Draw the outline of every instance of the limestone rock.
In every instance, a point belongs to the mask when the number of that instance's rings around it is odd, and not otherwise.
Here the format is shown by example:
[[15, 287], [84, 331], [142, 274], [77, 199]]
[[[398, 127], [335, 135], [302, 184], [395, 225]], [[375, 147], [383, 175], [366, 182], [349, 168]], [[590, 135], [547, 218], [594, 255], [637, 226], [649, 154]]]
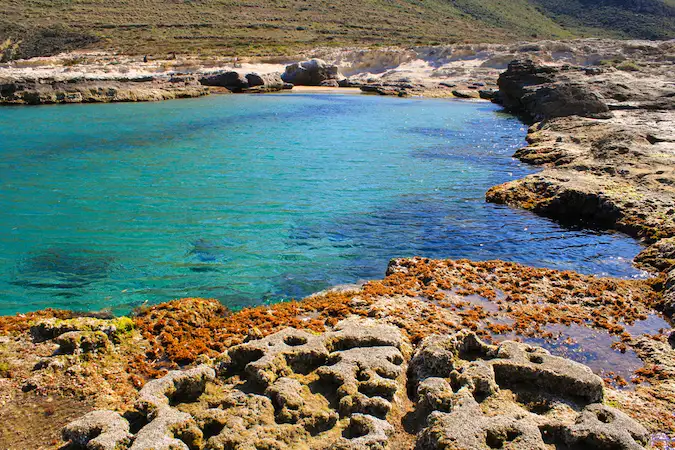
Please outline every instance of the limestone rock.
[[501, 75], [498, 81], [500, 92], [500, 100], [507, 109], [514, 112], [524, 114], [538, 121], [555, 117], [562, 117], [575, 115], [587, 117], [600, 118], [610, 117], [609, 108], [599, 94], [591, 90], [584, 84], [558, 79], [559, 70], [534, 64], [531, 60], [525, 61], [515, 61], [510, 64], [508, 70]]
[[112, 344], [105, 333], [101, 331], [72, 331], [59, 335], [55, 341], [59, 346], [59, 354], [81, 354], [95, 352], [99, 352], [103, 353], [111, 350]]
[[339, 84], [338, 80], [332, 79], [327, 80], [321, 81], [321, 83], [319, 85], [323, 87], [331, 87], [335, 88], [340, 87], [340, 82]]
[[88, 450], [117, 450], [127, 448], [131, 441], [132, 436], [129, 432], [129, 423], [116, 412], [102, 410], [100, 411], [94, 411], [67, 425], [62, 431], [64, 441], [70, 442], [75, 445], [79, 446]]
[[337, 66], [329, 64], [322, 60], [318, 59], [311, 59], [311, 60], [295, 63], [287, 66], [281, 77], [283, 81], [295, 85], [318, 86], [323, 82], [329, 80], [338, 80], [338, 70]]
[[221, 87], [233, 92], [269, 92], [282, 90], [284, 87], [284, 83], [281, 79], [278, 73], [263, 74], [253, 73], [242, 74], [236, 71], [225, 71], [221, 72], [211, 73], [203, 76], [198, 80], [203, 86]]
[[[68, 425], [63, 432], [64, 439], [87, 449], [178, 450], [330, 449], [335, 450], [384, 450], [390, 448], [410, 448], [414, 439], [417, 449], [493, 449], [545, 450], [555, 446], [562, 448], [616, 449], [629, 450], [642, 448], [648, 438], [646, 430], [623, 413], [602, 404], [602, 381], [584, 366], [549, 354], [543, 349], [509, 341], [496, 345], [486, 344], [470, 331], [426, 338], [411, 357], [411, 346], [398, 328], [369, 319], [355, 318], [342, 321], [328, 332], [314, 334], [289, 328], [230, 348], [216, 361], [217, 371], [207, 365], [169, 373], [164, 377], [147, 383], [140, 392], [135, 413], [146, 419], [138, 431], [130, 435], [128, 422], [115, 413], [100, 410]], [[405, 433], [396, 425], [404, 423]], [[417, 393], [407, 400], [407, 392]]]
[[672, 316], [675, 312], [675, 268], [668, 273], [666, 280], [664, 296], [663, 301], [663, 310], [667, 315]]
[[384, 450], [389, 448], [388, 443], [389, 438], [394, 432], [394, 427], [386, 421], [368, 415], [360, 414], [355, 414], [351, 416], [349, 425], [345, 433], [346, 437], [343, 438], [330, 447], [331, 450]]
[[575, 424], [564, 430], [562, 437], [566, 444], [572, 446], [579, 446], [595, 448], [614, 448], [624, 450], [639, 450], [649, 443], [649, 434], [647, 430], [622, 412], [608, 406], [600, 404], [593, 404], [588, 406], [582, 411]]
[[418, 387], [418, 413], [429, 414], [417, 440], [416, 449], [465, 449], [486, 450], [496, 448], [526, 450], [546, 450], [552, 446], [568, 448], [614, 448], [626, 450], [643, 448], [647, 441], [647, 431], [623, 413], [599, 403], [603, 397], [603, 381], [583, 365], [551, 355], [543, 349], [515, 342], [506, 341], [498, 345], [486, 345], [472, 333], [462, 332], [449, 336], [432, 336], [424, 340], [413, 357], [410, 366]]
[[281, 78], [279, 73], [257, 74], [259, 73], [249, 73], [245, 75], [248, 82], [249, 88], [254, 89], [254, 88], [261, 89], [268, 91], [276, 91], [281, 90], [285, 88], [285, 83]]
[[152, 417], [160, 411], [169, 407], [173, 403], [181, 401], [190, 401], [200, 396], [204, 391], [206, 383], [215, 378], [215, 370], [205, 365], [202, 365], [195, 368], [183, 371], [172, 371], [162, 378], [148, 382], [141, 390], [139, 394], [139, 398], [136, 407], [150, 417]]
[[208, 88], [201, 86], [193, 75], [169, 76], [125, 78], [127, 77], [116, 77], [100, 79], [39, 77], [35, 78], [0, 78], [0, 105], [5, 104], [17, 105], [26, 104], [33, 105], [44, 104], [128, 102], [157, 101], [171, 99], [197, 97], [210, 94]]
[[171, 408], [163, 408], [157, 412], [155, 416], [149, 424], [145, 426], [137, 433], [129, 450], [188, 450], [202, 447], [203, 434], [190, 414], [185, 413]]
[[638, 254], [635, 259], [635, 262], [647, 267], [655, 269], [662, 272], [668, 272], [672, 269], [675, 269], [675, 237], [661, 239]]
[[249, 82], [245, 76], [235, 71], [227, 71], [218, 73], [210, 74], [201, 77], [199, 81], [203, 85], [208, 86], [223, 87], [232, 90], [241, 90], [249, 87]]
[[476, 99], [480, 98], [480, 94], [478, 91], [472, 90], [468, 90], [464, 89], [462, 90], [453, 90], [452, 93], [455, 97], [463, 99]]
[[83, 331], [102, 332], [111, 338], [117, 332], [117, 328], [110, 321], [93, 318], [81, 317], [82, 318], [64, 319], [60, 319], [52, 318], [39, 320], [31, 326], [30, 332], [32, 337], [35, 342], [41, 342], [59, 337], [65, 333], [79, 331]]
[[441, 450], [461, 449], [484, 450], [499, 448], [517, 450], [544, 450], [548, 448], [544, 442], [536, 421], [531, 418], [505, 415], [487, 416], [481, 410], [480, 406], [466, 389], [462, 389], [454, 397], [454, 406], [451, 413], [433, 412], [428, 420], [429, 425], [420, 435], [418, 439], [416, 449]]
[[487, 363], [493, 367], [496, 382], [500, 386], [511, 387], [521, 385], [526, 385], [541, 392], [546, 392], [559, 397], [574, 399], [580, 398], [590, 403], [603, 401], [604, 396], [603, 383], [600, 377], [594, 375], [588, 367], [567, 359], [550, 355], [548, 351], [543, 349], [513, 342], [504, 342], [496, 349], [495, 358]]

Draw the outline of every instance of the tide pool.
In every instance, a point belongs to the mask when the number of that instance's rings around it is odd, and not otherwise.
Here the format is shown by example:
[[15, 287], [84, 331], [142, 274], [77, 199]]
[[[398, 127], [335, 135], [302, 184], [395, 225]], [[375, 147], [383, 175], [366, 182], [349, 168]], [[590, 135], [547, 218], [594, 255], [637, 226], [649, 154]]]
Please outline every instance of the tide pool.
[[484, 194], [490, 186], [530, 174], [536, 170], [510, 157], [524, 143], [526, 127], [491, 104], [458, 101], [308, 93], [268, 95], [227, 95], [158, 103], [53, 106], [0, 108], [0, 315], [50, 307], [123, 313], [146, 302], [155, 303], [188, 296], [213, 297], [234, 308], [298, 298], [330, 286], [383, 276], [390, 258], [416, 255], [437, 258], [500, 259], [585, 273], [630, 277], [640, 275], [630, 262], [641, 247], [626, 235], [566, 228], [527, 212], [485, 203]]

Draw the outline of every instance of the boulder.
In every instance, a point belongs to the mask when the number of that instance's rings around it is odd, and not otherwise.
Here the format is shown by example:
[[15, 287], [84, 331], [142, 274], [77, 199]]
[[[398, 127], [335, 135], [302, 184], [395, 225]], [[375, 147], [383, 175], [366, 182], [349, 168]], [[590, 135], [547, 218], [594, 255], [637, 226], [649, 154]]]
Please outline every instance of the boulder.
[[535, 121], [540, 121], [556, 117], [579, 116], [594, 118], [607, 118], [612, 117], [608, 107], [601, 95], [591, 90], [585, 84], [559, 79], [560, 69], [535, 64], [530, 60], [524, 61], [514, 61], [510, 63], [507, 71], [501, 74], [498, 81], [500, 92], [499, 100], [506, 109], [512, 112], [523, 115]]
[[284, 89], [284, 83], [278, 73], [260, 74], [254, 72], [245, 74], [234, 71], [228, 71], [205, 75], [199, 81], [202, 85], [225, 88], [233, 92], [265, 92], [278, 91]]
[[241, 90], [249, 87], [249, 82], [245, 76], [235, 71], [226, 71], [228, 72], [223, 72], [206, 75], [198, 80], [204, 86], [223, 87], [232, 90]]
[[329, 80], [338, 80], [338, 67], [334, 65], [329, 64], [322, 60], [318, 59], [312, 59], [307, 61], [292, 64], [287, 66], [281, 77], [284, 82], [291, 83], [295, 85], [318, 86], [323, 82]]
[[479, 94], [480, 93], [474, 90], [462, 89], [464, 90], [453, 90], [452, 93], [455, 97], [463, 99], [476, 99], [480, 98]]
[[254, 88], [261, 89], [265, 91], [276, 91], [281, 90], [285, 88], [284, 83], [280, 76], [280, 74], [275, 72], [266, 74], [250, 73], [245, 76], [248, 82], [249, 88], [254, 89]]

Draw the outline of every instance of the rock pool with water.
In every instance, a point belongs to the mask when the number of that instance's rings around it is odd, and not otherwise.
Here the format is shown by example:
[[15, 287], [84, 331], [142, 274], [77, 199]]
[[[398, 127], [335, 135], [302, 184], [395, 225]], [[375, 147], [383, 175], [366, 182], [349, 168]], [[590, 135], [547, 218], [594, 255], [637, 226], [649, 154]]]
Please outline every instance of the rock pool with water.
[[153, 303], [188, 296], [216, 298], [233, 308], [300, 297], [329, 286], [383, 276], [389, 258], [418, 255], [435, 258], [501, 259], [539, 266], [624, 277], [640, 276], [630, 263], [641, 247], [626, 235], [566, 228], [533, 214], [485, 203], [484, 196], [488, 187], [521, 177], [536, 170], [510, 157], [524, 142], [526, 127], [491, 104], [443, 100], [390, 98], [361, 95], [307, 94], [220, 96], [160, 103], [53, 106], [0, 109], [0, 315], [51, 307], [124, 312], [147, 301]]

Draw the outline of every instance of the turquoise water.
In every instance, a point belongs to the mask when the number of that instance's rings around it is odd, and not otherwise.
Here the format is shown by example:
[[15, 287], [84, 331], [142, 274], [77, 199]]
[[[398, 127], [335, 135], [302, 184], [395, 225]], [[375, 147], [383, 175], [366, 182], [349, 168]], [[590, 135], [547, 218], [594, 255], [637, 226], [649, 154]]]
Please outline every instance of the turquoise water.
[[419, 255], [437, 258], [505, 259], [541, 266], [628, 277], [639, 275], [629, 262], [641, 248], [628, 236], [565, 228], [526, 212], [484, 203], [484, 193], [490, 186], [529, 174], [534, 170], [509, 157], [523, 142], [525, 126], [486, 103], [392, 98], [359, 95], [283, 94], [222, 96], [157, 103], [0, 108], [0, 315], [49, 307], [124, 312], [147, 301], [158, 302], [191, 295], [216, 298], [233, 308], [301, 297], [332, 285], [382, 277], [390, 257]]

